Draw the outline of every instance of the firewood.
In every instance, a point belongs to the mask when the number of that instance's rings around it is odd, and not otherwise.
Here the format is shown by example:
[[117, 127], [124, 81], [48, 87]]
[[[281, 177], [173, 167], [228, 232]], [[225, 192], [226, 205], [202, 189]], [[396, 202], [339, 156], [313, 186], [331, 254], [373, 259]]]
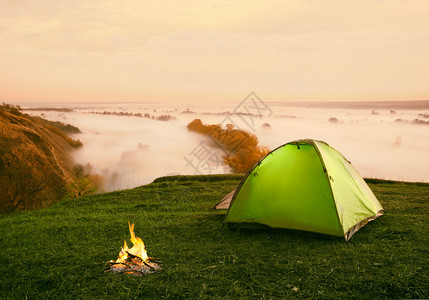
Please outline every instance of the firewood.
[[118, 262], [110, 262], [106, 263], [106, 268], [111, 268], [113, 266], [118, 265], [122, 265], [127, 266], [126, 263]]
[[111, 261], [106, 263], [105, 272], [111, 271], [115, 274], [128, 274], [137, 276], [141, 276], [145, 274], [149, 274], [162, 269], [158, 266], [157, 262], [161, 262], [161, 261], [151, 257], [146, 260], [142, 260], [141, 258], [126, 251], [128, 257], [122, 262], [115, 262]]
[[137, 256], [130, 253], [131, 252], [126, 251], [126, 252], [128, 255], [128, 256], [127, 260], [132, 261], [132, 259], [136, 259], [140, 261], [144, 261], [139, 257]]
[[128, 270], [127, 270], [122, 273], [127, 274], [133, 275], [140, 276], [142, 275], [138, 272], [134, 270], [130, 269]]
[[155, 270], [155, 268], [149, 264], [147, 262], [143, 261], [143, 264], [150, 268], [151, 270]]
[[162, 263], [162, 261], [158, 259], [152, 257], [148, 257], [147, 261], [148, 260], [150, 262], [158, 263]]

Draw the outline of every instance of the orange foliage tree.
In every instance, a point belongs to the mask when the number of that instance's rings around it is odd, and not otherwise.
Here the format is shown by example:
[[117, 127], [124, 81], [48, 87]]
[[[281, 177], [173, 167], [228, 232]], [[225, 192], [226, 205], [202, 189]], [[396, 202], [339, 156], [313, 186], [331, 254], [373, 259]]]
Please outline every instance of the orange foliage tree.
[[231, 124], [227, 124], [225, 129], [218, 124], [212, 125], [204, 125], [200, 119], [195, 119], [187, 125], [188, 130], [196, 132], [208, 136], [212, 139], [216, 146], [223, 149], [227, 153], [223, 158], [223, 162], [230, 168], [233, 173], [245, 173], [251, 168], [263, 157], [271, 151], [268, 147], [258, 145], [259, 141], [256, 135], [244, 130], [237, 129]]

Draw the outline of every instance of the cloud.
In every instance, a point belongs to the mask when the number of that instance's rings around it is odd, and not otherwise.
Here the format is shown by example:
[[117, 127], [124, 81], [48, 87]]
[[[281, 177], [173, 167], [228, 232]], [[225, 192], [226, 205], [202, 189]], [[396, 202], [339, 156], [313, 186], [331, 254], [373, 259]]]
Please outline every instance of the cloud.
[[127, 0], [120, 3], [112, 1], [95, 1], [87, 2], [42, 0], [36, 3], [29, 1], [3, 1], [0, 5], [0, 16], [3, 28], [0, 32], [0, 64], [0, 80], [6, 84], [0, 88], [0, 95], [18, 99], [51, 100], [114, 100], [169, 99], [182, 98], [195, 100], [204, 97], [212, 100], [227, 97], [241, 96], [251, 90], [256, 90], [276, 100], [286, 99], [291, 100], [298, 95], [307, 95], [307, 101], [326, 96], [349, 97], [429, 97], [425, 76], [429, 63], [426, 57], [429, 50], [428, 20], [429, 2], [415, 0], [409, 1], [396, 0], [388, 1], [367, 0], [363, 1], [302, 1], [234, 2], [182, 1], [144, 2]]

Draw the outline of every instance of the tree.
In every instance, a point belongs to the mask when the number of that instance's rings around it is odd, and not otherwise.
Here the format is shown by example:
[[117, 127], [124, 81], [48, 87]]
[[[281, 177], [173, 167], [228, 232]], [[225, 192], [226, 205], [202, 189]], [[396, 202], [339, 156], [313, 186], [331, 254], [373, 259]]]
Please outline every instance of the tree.
[[93, 166], [89, 163], [85, 165], [80, 164], [76, 164], [73, 168], [73, 174], [75, 178], [72, 182], [68, 183], [65, 188], [66, 194], [67, 197], [76, 198], [83, 196], [94, 194], [98, 191], [104, 187], [104, 183], [103, 177], [97, 174], [93, 174]]
[[244, 130], [236, 129], [233, 124], [227, 124], [225, 130], [219, 124], [211, 125], [204, 125], [200, 119], [195, 119], [187, 125], [188, 131], [194, 131], [210, 137], [215, 143], [214, 144], [229, 153], [223, 157], [223, 162], [230, 168], [233, 173], [245, 173], [259, 161], [264, 156], [269, 153], [270, 149], [269, 148], [258, 145], [259, 141], [256, 135]]

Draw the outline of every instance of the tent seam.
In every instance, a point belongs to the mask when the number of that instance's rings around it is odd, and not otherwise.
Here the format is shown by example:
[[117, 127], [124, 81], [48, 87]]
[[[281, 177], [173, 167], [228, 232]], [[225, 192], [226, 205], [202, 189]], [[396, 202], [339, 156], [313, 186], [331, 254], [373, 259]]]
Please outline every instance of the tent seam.
[[346, 239], [344, 229], [341, 222], [336, 203], [335, 197], [333, 193], [333, 189], [330, 178], [329, 177], [328, 171], [322, 155], [316, 144], [313, 140], [309, 140], [308, 143], [312, 145], [316, 151], [320, 159], [326, 178], [327, 178], [330, 189], [329, 189], [331, 194], [334, 207], [336, 212], [338, 222], [339, 226], [340, 224], [341, 230], [346, 240], [347, 242], [347, 239]]

